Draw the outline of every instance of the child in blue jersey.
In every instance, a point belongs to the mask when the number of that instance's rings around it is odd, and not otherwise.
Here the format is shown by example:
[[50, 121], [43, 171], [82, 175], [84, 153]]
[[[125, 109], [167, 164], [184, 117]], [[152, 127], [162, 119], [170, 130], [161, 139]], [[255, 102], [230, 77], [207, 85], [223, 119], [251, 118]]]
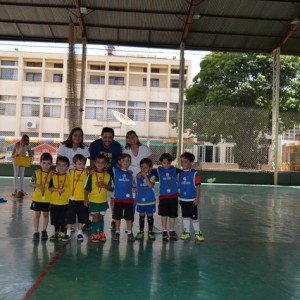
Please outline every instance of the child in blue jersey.
[[133, 194], [133, 174], [128, 170], [131, 163], [131, 156], [128, 154], [120, 154], [117, 167], [113, 167], [114, 185], [115, 198], [114, 199], [113, 218], [116, 223], [116, 229], [115, 234], [113, 239], [119, 242], [120, 234], [120, 223], [123, 217], [126, 221], [127, 225], [128, 241], [133, 241], [135, 240], [134, 236], [132, 232], [132, 225], [134, 217], [133, 205], [134, 201]]
[[137, 175], [136, 180], [136, 192], [137, 190], [136, 205], [137, 211], [139, 214], [139, 224], [140, 230], [136, 237], [137, 240], [141, 240], [144, 239], [144, 233], [145, 217], [147, 214], [148, 226], [148, 240], [155, 240], [155, 236], [153, 232], [153, 224], [154, 222], [153, 213], [155, 213], [156, 207], [156, 203], [155, 194], [153, 188], [155, 184], [156, 179], [155, 175], [151, 174], [152, 166], [152, 162], [150, 158], [145, 158], [140, 161], [141, 172]]
[[200, 177], [195, 169], [191, 169], [196, 156], [189, 152], [185, 152], [180, 156], [181, 160], [182, 171], [179, 173], [178, 180], [179, 194], [180, 206], [181, 206], [184, 231], [180, 237], [182, 240], [186, 240], [190, 239], [190, 223], [192, 222], [193, 227], [195, 232], [195, 237], [196, 241], [203, 241], [204, 238], [200, 229], [200, 223], [198, 217], [198, 205], [200, 202]]
[[[173, 159], [170, 153], [163, 153], [160, 157], [161, 166], [160, 166], [152, 172], [160, 182], [159, 199], [158, 213], [161, 217], [162, 223], [162, 235], [163, 241], [168, 241], [169, 239], [173, 241], [177, 241], [178, 237], [175, 231], [175, 221], [178, 216], [178, 195], [177, 175], [182, 169], [178, 169], [171, 165]], [[169, 220], [169, 235], [167, 229], [167, 228], [168, 218]]]

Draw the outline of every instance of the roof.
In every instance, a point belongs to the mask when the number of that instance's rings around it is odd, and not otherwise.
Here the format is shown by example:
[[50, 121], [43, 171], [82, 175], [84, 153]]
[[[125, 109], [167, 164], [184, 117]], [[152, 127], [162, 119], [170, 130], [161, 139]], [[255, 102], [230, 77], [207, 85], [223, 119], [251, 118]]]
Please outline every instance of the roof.
[[67, 42], [70, 19], [75, 25], [78, 38], [86, 38], [88, 44], [96, 44], [122, 46], [132, 46], [156, 48], [179, 49], [181, 42], [185, 42], [185, 49], [192, 50], [270, 52], [280, 46], [282, 54], [300, 55], [300, 1], [272, 0], [153, 0], [149, 1], [135, 0], [63, 0], [11, 0], [0, 2], [0, 40], [52, 42]]

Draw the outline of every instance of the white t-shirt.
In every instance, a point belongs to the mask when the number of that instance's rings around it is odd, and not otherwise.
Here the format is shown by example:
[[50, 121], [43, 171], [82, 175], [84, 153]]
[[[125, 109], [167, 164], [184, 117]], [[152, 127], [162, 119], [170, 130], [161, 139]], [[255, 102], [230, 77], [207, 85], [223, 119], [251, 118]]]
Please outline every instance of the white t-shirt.
[[80, 154], [87, 158], [89, 158], [90, 154], [87, 146], [86, 145], [84, 149], [78, 147], [75, 152], [73, 149], [74, 148], [67, 148], [65, 145], [61, 144], [60, 145], [57, 151], [57, 154], [61, 156], [65, 156], [69, 158], [70, 164], [69, 169], [74, 169], [73, 158], [76, 154]]
[[131, 165], [128, 170], [132, 170], [133, 174], [133, 176], [136, 176], [140, 171], [140, 162], [143, 158], [147, 158], [152, 155], [152, 153], [150, 149], [146, 146], [143, 145], [139, 146], [138, 155], [136, 156], [133, 154], [131, 149], [124, 149], [123, 153], [126, 153], [130, 155], [131, 157]]

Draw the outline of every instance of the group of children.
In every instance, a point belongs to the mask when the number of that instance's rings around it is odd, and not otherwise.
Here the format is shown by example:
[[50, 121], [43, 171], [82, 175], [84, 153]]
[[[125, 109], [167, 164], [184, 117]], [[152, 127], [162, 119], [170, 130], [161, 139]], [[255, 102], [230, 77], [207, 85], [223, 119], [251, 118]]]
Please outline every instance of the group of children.
[[[161, 166], [153, 170], [151, 159], [145, 158], [140, 161], [141, 171], [135, 178], [129, 168], [131, 161], [131, 156], [125, 153], [121, 154], [118, 160], [118, 165], [112, 167], [111, 171], [107, 171], [107, 161], [105, 155], [99, 154], [95, 160], [93, 170], [88, 172], [85, 167], [86, 159], [83, 155], [78, 154], [73, 157], [74, 169], [68, 170], [70, 162], [66, 156], [58, 156], [56, 163], [56, 172], [51, 171], [52, 157], [50, 153], [43, 153], [40, 159], [40, 169], [35, 171], [30, 183], [34, 189], [31, 207], [34, 212], [34, 240], [48, 240], [47, 230], [50, 214], [51, 223], [54, 227], [54, 233], [50, 236], [50, 240], [57, 240], [68, 241], [71, 237], [72, 225], [77, 222], [77, 240], [82, 241], [83, 237], [82, 231], [83, 225], [88, 223], [90, 214], [92, 218], [91, 238], [92, 242], [106, 241], [106, 236], [104, 230], [104, 217], [108, 208], [107, 191], [114, 191], [114, 198], [112, 210], [116, 226], [112, 240], [119, 241], [120, 237], [120, 224], [122, 219], [126, 220], [128, 241], [143, 240], [145, 236], [144, 232], [146, 216], [148, 224], [148, 240], [155, 240], [155, 235], [153, 231], [154, 217], [156, 210], [156, 199], [153, 187], [156, 181], [160, 181], [158, 213], [162, 219], [162, 241], [179, 240], [175, 230], [175, 221], [178, 216], [178, 198], [181, 209], [184, 230], [179, 239], [190, 240], [190, 228], [192, 223], [194, 229], [196, 241], [204, 241], [203, 235], [200, 230], [200, 225], [197, 208], [200, 201], [200, 178], [196, 170], [192, 168], [195, 157], [192, 153], [186, 152], [180, 156], [182, 169], [178, 169], [171, 165], [173, 159], [169, 153], [162, 154], [160, 158]], [[135, 237], [132, 229], [136, 210], [139, 214], [139, 231]], [[39, 227], [40, 217], [43, 212], [42, 230], [40, 238]], [[169, 218], [169, 232], [167, 228]]]

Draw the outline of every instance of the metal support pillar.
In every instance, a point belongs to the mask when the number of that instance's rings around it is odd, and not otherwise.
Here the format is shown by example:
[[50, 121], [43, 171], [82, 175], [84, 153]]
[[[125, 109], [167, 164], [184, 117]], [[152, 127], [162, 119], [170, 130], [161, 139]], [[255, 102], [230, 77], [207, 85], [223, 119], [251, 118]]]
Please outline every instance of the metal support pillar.
[[272, 160], [274, 171], [274, 185], [278, 185], [278, 161], [279, 141], [279, 137], [278, 133], [279, 129], [279, 96], [280, 74], [280, 48], [276, 48], [272, 53], [273, 57], [273, 81], [272, 104]]
[[82, 54], [81, 73], [80, 94], [80, 127], [82, 127], [84, 116], [84, 108], [83, 110], [84, 104], [85, 95], [86, 79], [86, 70], [87, 52], [87, 43], [86, 38], [83, 38], [82, 41]]
[[177, 151], [176, 160], [177, 158], [177, 166], [180, 167], [180, 155], [182, 154], [183, 150], [183, 134], [184, 114], [184, 73], [185, 67], [184, 52], [184, 48], [185, 46], [183, 42], [180, 45], [180, 70], [179, 91], [179, 111], [178, 130]]

